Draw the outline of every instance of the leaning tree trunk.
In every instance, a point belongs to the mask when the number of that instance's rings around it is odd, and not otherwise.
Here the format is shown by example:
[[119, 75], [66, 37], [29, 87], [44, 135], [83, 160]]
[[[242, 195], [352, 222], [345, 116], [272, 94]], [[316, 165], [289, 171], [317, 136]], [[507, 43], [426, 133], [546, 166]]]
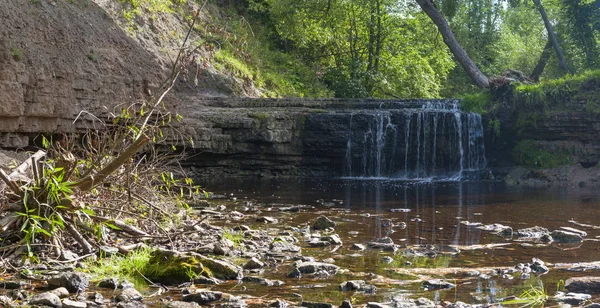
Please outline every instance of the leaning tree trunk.
[[538, 82], [540, 77], [543, 72], [548, 61], [550, 57], [553, 46], [552, 42], [549, 39], [542, 52], [536, 66], [532, 72], [530, 76], [530, 78], [534, 81]]
[[488, 88], [490, 84], [488, 77], [482, 73], [466, 52], [458, 42], [444, 17], [431, 1], [433, 0], [416, 0], [416, 1], [424, 11], [436, 25], [442, 36], [444, 41], [463, 68], [476, 85], [482, 88]]
[[565, 61], [564, 54], [561, 48], [555, 33], [544, 8], [542, 5], [541, 0], [532, 0], [539, 12], [544, 22], [548, 35], [549, 39], [552, 43], [557, 55], [559, 66], [563, 71], [568, 72], [568, 68]]

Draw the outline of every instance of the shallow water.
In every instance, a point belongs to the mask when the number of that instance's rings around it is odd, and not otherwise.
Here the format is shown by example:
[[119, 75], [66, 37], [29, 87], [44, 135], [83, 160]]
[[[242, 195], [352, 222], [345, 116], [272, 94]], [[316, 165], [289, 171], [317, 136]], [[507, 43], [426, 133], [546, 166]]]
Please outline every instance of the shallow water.
[[[512, 280], [496, 278], [458, 280], [458, 288], [447, 291], [424, 291], [419, 284], [406, 282], [409, 277], [391, 274], [389, 270], [398, 267], [405, 267], [402, 262], [386, 265], [380, 259], [387, 255], [398, 258], [390, 253], [368, 250], [359, 254], [348, 248], [354, 243], [366, 243], [376, 238], [388, 236], [396, 243], [406, 245], [473, 245], [499, 243], [510, 243], [497, 249], [464, 250], [457, 256], [438, 256], [435, 261], [427, 260], [425, 266], [463, 267], [473, 268], [511, 266], [531, 261], [533, 256], [550, 263], [600, 261], [600, 244], [594, 240], [600, 235], [599, 229], [576, 226], [570, 220], [592, 225], [600, 225], [600, 191], [583, 188], [563, 188], [541, 189], [510, 187], [494, 182], [459, 182], [417, 183], [404, 181], [333, 179], [324, 180], [306, 179], [278, 179], [264, 180], [228, 179], [203, 185], [207, 189], [237, 199], [238, 205], [249, 201], [264, 204], [264, 214], [278, 217], [281, 222], [278, 227], [291, 226], [297, 227], [309, 224], [321, 213], [337, 221], [336, 231], [345, 243], [342, 247], [334, 251], [330, 248], [310, 248], [302, 243], [303, 255], [314, 256], [318, 259], [333, 258], [336, 265], [351, 271], [325, 279], [287, 279], [286, 275], [290, 268], [285, 265], [265, 272], [264, 277], [286, 281], [285, 287], [267, 287], [249, 284], [237, 285], [227, 284], [216, 288], [230, 293], [249, 294], [267, 299], [282, 298], [298, 302], [301, 295], [304, 300], [325, 301], [340, 305], [341, 300], [353, 298], [357, 304], [371, 301], [384, 301], [399, 295], [414, 298], [421, 296], [434, 300], [464, 301], [468, 303], [490, 303], [509, 295], [519, 295], [522, 289], [543, 281], [550, 296], [557, 290], [556, 284], [577, 274], [550, 270], [549, 274], [526, 280], [516, 278]], [[552, 244], [545, 247], [532, 247], [460, 224], [461, 220], [486, 224], [499, 223], [517, 229], [540, 226], [553, 230], [564, 225], [587, 231], [587, 240], [579, 244]], [[352, 279], [366, 279], [359, 274], [374, 273], [384, 276], [386, 280], [376, 284], [378, 288], [376, 294], [342, 293], [336, 288], [340, 282]], [[314, 209], [291, 214], [268, 210], [271, 204], [298, 204], [314, 206]], [[393, 224], [406, 223], [407, 228], [386, 228], [389, 219]], [[405, 212], [392, 212], [391, 209], [406, 209]]]

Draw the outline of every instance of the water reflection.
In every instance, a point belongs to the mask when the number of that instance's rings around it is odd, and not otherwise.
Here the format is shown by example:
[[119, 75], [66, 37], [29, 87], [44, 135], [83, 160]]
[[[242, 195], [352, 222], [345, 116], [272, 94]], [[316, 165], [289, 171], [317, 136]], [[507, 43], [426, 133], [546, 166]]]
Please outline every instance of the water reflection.
[[[232, 193], [240, 199], [245, 196], [266, 203], [304, 204], [315, 206], [320, 210], [345, 209], [349, 216], [342, 219], [349, 222], [341, 227], [361, 232], [357, 239], [370, 240], [388, 235], [397, 243], [409, 245], [419, 244], [434, 245], [471, 245], [507, 242], [504, 238], [461, 224], [461, 220], [486, 224], [498, 223], [510, 226], [515, 230], [540, 225], [551, 230], [564, 226], [572, 226], [570, 219], [586, 224], [600, 225], [600, 191], [582, 188], [556, 189], [533, 189], [517, 187], [507, 187], [501, 183], [479, 182], [420, 183], [384, 180], [302, 179], [278, 179], [258, 180], [228, 179], [222, 182], [205, 184], [208, 190]], [[555, 244], [543, 251], [549, 259], [563, 260], [567, 256], [583, 261], [593, 259], [592, 254], [600, 250], [591, 242], [584, 242], [581, 248], [566, 251], [559, 245]], [[523, 249], [523, 254], [508, 251], [499, 251], [485, 259], [486, 263], [503, 262], [512, 259], [527, 261], [532, 257], [531, 253]], [[311, 220], [312, 216], [307, 212], [305, 216], [298, 215], [294, 223], [304, 223], [300, 219]], [[592, 231], [587, 238], [593, 238], [599, 231]], [[342, 215], [338, 210], [330, 215]], [[399, 227], [404, 222], [407, 228]]]

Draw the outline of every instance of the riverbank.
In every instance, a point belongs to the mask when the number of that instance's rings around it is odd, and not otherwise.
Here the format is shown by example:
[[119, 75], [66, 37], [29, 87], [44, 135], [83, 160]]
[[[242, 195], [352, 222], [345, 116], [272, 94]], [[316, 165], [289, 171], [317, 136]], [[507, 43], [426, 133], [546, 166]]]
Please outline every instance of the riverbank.
[[[423, 307], [469, 305], [492, 305], [507, 301], [542, 283], [550, 304], [558, 301], [581, 304], [600, 299], [598, 290], [575, 291], [586, 293], [590, 296], [552, 298], [558, 291], [574, 291], [559, 282], [572, 278], [595, 275], [598, 270], [596, 254], [598, 230], [595, 212], [600, 196], [589, 191], [570, 190], [571, 196], [544, 190], [518, 190], [489, 184], [461, 183], [416, 184], [368, 181], [314, 181], [299, 180], [271, 181], [258, 185], [231, 182], [235, 189], [223, 186], [212, 199], [193, 204], [191, 209], [180, 214], [182, 224], [171, 238], [129, 239], [119, 244], [121, 254], [131, 256], [138, 242], [163, 252], [151, 252], [148, 258], [176, 264], [175, 272], [148, 283], [139, 273], [149, 273], [142, 261], [126, 276], [111, 263], [104, 263], [104, 276], [98, 276], [93, 262], [82, 259], [26, 265], [13, 264], [3, 278], [5, 288], [0, 293], [15, 300], [15, 304], [33, 305], [32, 298], [57, 298], [47, 294], [61, 285], [71, 292], [56, 295], [89, 306], [102, 305], [122, 307], [191, 307], [196, 305], [230, 307], [295, 307], [336, 307], [345, 301], [357, 307]], [[561, 213], [561, 207], [572, 213], [567, 217]], [[72, 303], [62, 299], [63, 308]], [[186, 254], [173, 254], [173, 249]]]

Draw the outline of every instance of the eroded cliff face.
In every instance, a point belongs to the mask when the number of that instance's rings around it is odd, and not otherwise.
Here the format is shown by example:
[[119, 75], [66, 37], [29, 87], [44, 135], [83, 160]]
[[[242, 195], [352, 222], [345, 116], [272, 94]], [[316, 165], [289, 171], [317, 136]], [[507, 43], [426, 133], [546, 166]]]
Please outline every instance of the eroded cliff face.
[[[600, 80], [590, 79], [567, 92], [555, 91], [556, 94], [533, 97], [526, 101], [509, 92], [502, 101], [495, 103], [491, 112], [483, 117], [488, 129], [486, 133], [486, 146], [490, 167], [499, 175], [508, 175], [510, 182], [538, 185], [600, 185], [600, 107], [600, 96], [597, 91], [600, 87]], [[494, 124], [499, 130], [494, 131]]]
[[[69, 132], [92, 125], [93, 117], [80, 111], [86, 111], [100, 118], [118, 104], [126, 104], [145, 97], [156, 83], [163, 78], [163, 67], [159, 65], [154, 56], [142, 48], [114, 24], [110, 16], [92, 1], [37, 1], [5, 0], [0, 2], [0, 102], [0, 146], [13, 148], [26, 147], [32, 134], [43, 132]], [[79, 115], [79, 121], [73, 122]]]

